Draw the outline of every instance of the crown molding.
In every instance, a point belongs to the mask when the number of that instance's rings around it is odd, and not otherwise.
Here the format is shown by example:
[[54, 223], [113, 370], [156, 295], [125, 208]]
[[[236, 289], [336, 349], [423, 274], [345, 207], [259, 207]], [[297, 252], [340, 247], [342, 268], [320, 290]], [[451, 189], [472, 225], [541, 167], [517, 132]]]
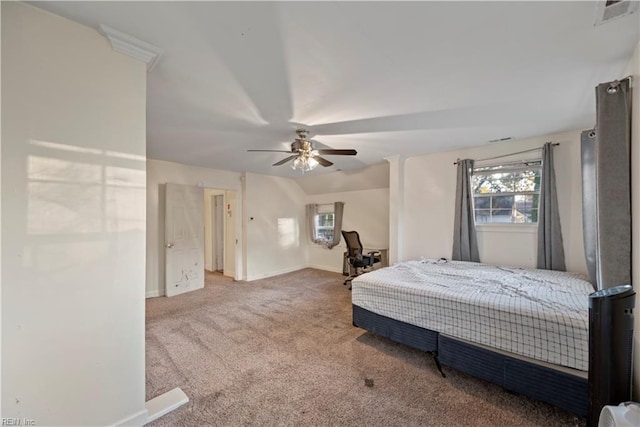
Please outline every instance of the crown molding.
[[114, 50], [147, 63], [147, 71], [151, 72], [157, 63], [164, 51], [160, 48], [114, 29], [106, 25], [100, 24], [98, 31], [109, 40], [113, 49]]
[[384, 161], [385, 160], [390, 163], [395, 162], [402, 162], [407, 159], [405, 155], [390, 155], [392, 156], [384, 157]]

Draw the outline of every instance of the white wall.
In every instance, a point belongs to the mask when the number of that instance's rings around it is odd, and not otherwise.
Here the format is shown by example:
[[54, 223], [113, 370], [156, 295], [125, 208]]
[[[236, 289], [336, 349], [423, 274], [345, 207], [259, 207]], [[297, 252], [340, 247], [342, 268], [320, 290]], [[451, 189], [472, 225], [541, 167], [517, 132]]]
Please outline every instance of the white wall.
[[632, 153], [631, 166], [632, 176], [632, 282], [637, 293], [636, 298], [636, 304], [634, 334], [634, 376], [633, 397], [634, 401], [640, 401], [640, 284], [640, 231], [640, 112], [640, 43], [638, 43], [625, 73], [621, 77], [633, 75], [632, 84], [632, 142], [631, 147]]
[[[147, 163], [147, 270], [146, 293], [147, 297], [164, 295], [164, 186], [166, 182], [232, 190], [225, 192], [227, 203], [231, 205], [231, 217], [226, 217], [230, 224], [237, 232], [235, 237], [243, 244], [237, 244], [229, 233], [225, 243], [227, 248], [243, 248], [244, 259], [236, 260], [235, 265], [228, 265], [234, 260], [229, 254], [225, 258], [225, 274], [234, 274], [237, 279], [253, 280], [297, 270], [308, 266], [308, 245], [306, 240], [305, 207], [307, 197], [298, 183], [292, 179], [247, 173], [241, 182], [242, 174], [150, 159]], [[318, 201], [324, 197], [344, 197], [347, 204], [345, 208], [346, 225], [356, 227], [350, 218], [350, 214], [368, 216], [371, 223], [365, 222], [361, 234], [365, 244], [380, 247], [388, 247], [388, 189], [373, 189], [341, 193], [337, 195], [320, 195]], [[334, 255], [321, 254], [322, 261], [311, 263], [317, 267], [323, 266], [336, 271], [340, 271], [332, 257], [344, 250], [337, 248], [332, 251]], [[348, 175], [357, 183], [364, 174], [370, 177], [387, 171], [377, 166], [374, 171], [352, 172]], [[335, 178], [321, 178], [326, 182], [345, 180], [344, 174], [337, 174]], [[370, 224], [384, 222], [380, 229]], [[377, 183], [380, 179], [370, 180], [368, 186]]]
[[[586, 274], [582, 235], [581, 175], [580, 156], [580, 132], [576, 131], [524, 140], [502, 143], [467, 149], [408, 158], [405, 163], [404, 246], [404, 259], [416, 259], [422, 257], [451, 257], [453, 232], [454, 201], [456, 181], [456, 167], [452, 164], [459, 158], [471, 158], [478, 159], [511, 153], [541, 146], [549, 140], [561, 144], [555, 148], [554, 155], [557, 187], [567, 270]], [[519, 227], [517, 232], [505, 232], [505, 226], [495, 225], [478, 226], [478, 236], [481, 262], [527, 267], [535, 267], [537, 238], [535, 227], [527, 226]], [[522, 160], [523, 154], [512, 158], [505, 158], [498, 161]], [[540, 158], [540, 152], [527, 155]]]
[[[2, 156], [1, 152], [2, 150], [0, 149], [0, 189], [2, 184], [2, 164], [1, 160]], [[0, 302], [0, 339], [1, 341], [2, 321], [2, 305]], [[0, 384], [0, 417], [2, 413], [2, 388]], [[2, 264], [0, 261], [0, 295], [1, 295], [2, 283], [2, 270], [1, 266]], [[0, 196], [0, 224], [2, 224], [2, 199]], [[0, 376], [1, 374], [2, 358], [1, 343], [0, 346]], [[0, 45], [0, 81], [2, 76], [1, 69], [2, 71], [1, 60], [1, 51], [2, 49]], [[4, 9], [0, 6], [0, 32], [2, 27], [1, 23], [2, 17], [2, 10]], [[0, 260], [2, 259], [2, 246], [0, 243]], [[2, 120], [0, 120], [0, 134], [1, 132], [2, 124]], [[0, 100], [2, 99], [1, 90], [1, 84], [0, 87]], [[2, 138], [0, 136], [0, 147], [1, 149], [1, 142]], [[0, 241], [1, 239], [1, 226], [0, 228]], [[0, 298], [1, 303], [1, 297]]]
[[[389, 188], [384, 188], [324, 194], [318, 195], [308, 195], [305, 203], [332, 204], [337, 201], [345, 202], [342, 230], [354, 230], [358, 232], [365, 248], [376, 249], [388, 249], [389, 225]], [[307, 237], [307, 230], [303, 231], [302, 242], [308, 246], [308, 261], [310, 267], [342, 273], [343, 259], [343, 253], [347, 249], [343, 238], [339, 245], [329, 250], [322, 246], [311, 243]]]
[[[199, 185], [204, 187], [226, 189], [241, 191], [240, 173], [217, 170], [164, 161], [148, 159], [147, 164], [147, 233], [146, 239], [147, 245], [146, 274], [146, 297], [165, 295], [165, 226], [164, 205], [165, 183], [171, 183], [190, 185]], [[240, 240], [242, 231], [237, 218], [236, 229]], [[237, 209], [241, 212], [243, 207], [240, 203]], [[238, 262], [242, 262], [242, 257], [238, 256]]]
[[245, 177], [245, 208], [243, 221], [245, 225], [246, 269], [246, 280], [253, 280], [297, 270], [306, 267], [307, 263], [306, 245], [301, 243], [305, 230], [305, 194], [298, 184], [294, 180], [285, 178], [256, 174], [247, 173]]
[[30, 418], [40, 425], [109, 425], [124, 420], [146, 420], [145, 399], [144, 310], [145, 209], [145, 142], [146, 64], [113, 51], [107, 41], [96, 31], [22, 3], [2, 2], [2, 211], [2, 417]]
[[306, 194], [322, 194], [362, 190], [377, 188], [389, 188], [389, 163], [385, 163], [374, 165], [359, 169], [342, 171], [337, 171], [320, 175], [312, 174], [305, 175], [295, 179]]

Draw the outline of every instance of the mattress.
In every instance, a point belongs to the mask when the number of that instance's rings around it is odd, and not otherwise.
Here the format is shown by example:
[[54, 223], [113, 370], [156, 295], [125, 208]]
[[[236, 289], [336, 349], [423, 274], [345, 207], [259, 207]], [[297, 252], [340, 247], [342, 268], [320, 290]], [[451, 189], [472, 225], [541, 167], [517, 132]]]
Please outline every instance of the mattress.
[[547, 270], [525, 269], [456, 261], [425, 260], [406, 262], [360, 275], [352, 281], [352, 303], [371, 312], [447, 335], [537, 360], [584, 371], [588, 371], [588, 295], [594, 291], [592, 285], [577, 274]]

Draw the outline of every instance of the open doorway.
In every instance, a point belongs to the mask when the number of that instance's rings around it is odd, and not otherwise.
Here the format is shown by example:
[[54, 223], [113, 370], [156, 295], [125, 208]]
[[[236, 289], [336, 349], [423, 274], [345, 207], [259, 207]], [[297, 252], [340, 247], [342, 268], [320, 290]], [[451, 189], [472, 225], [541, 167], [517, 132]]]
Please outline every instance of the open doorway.
[[236, 250], [237, 242], [235, 226], [236, 219], [237, 191], [231, 190], [205, 188], [204, 193], [204, 223], [205, 245], [205, 270], [211, 273], [217, 273], [234, 279], [236, 275]]

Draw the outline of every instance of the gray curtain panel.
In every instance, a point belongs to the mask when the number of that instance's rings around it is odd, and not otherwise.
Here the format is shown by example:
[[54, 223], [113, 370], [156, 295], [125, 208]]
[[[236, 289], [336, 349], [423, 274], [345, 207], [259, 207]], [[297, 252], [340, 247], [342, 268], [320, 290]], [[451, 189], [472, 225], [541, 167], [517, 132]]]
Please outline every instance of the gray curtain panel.
[[596, 277], [597, 232], [596, 209], [596, 185], [595, 130], [591, 129], [581, 132], [582, 195], [583, 227], [583, 235], [585, 258], [590, 282], [595, 286], [597, 282]]
[[334, 228], [333, 241], [328, 243], [327, 246], [328, 249], [331, 249], [339, 244], [341, 240], [342, 223], [343, 217], [344, 206], [344, 202], [334, 202]]
[[538, 217], [538, 236], [537, 259], [537, 268], [542, 269], [566, 271], [561, 225], [557, 199], [556, 184], [553, 157], [553, 146], [551, 142], [547, 142], [543, 147], [541, 185], [539, 198]]
[[465, 159], [463, 160], [458, 160], [457, 173], [457, 183], [455, 199], [454, 229], [452, 259], [454, 260], [480, 262], [474, 219], [473, 204], [473, 197], [470, 179], [474, 164], [473, 159]]
[[307, 231], [308, 238], [311, 243], [316, 243], [315, 234], [315, 216], [317, 212], [317, 204], [306, 204], [306, 209]]
[[631, 104], [629, 80], [602, 83], [596, 87], [596, 186], [597, 258], [597, 289], [605, 289], [619, 285], [631, 283], [631, 201], [630, 168]]

